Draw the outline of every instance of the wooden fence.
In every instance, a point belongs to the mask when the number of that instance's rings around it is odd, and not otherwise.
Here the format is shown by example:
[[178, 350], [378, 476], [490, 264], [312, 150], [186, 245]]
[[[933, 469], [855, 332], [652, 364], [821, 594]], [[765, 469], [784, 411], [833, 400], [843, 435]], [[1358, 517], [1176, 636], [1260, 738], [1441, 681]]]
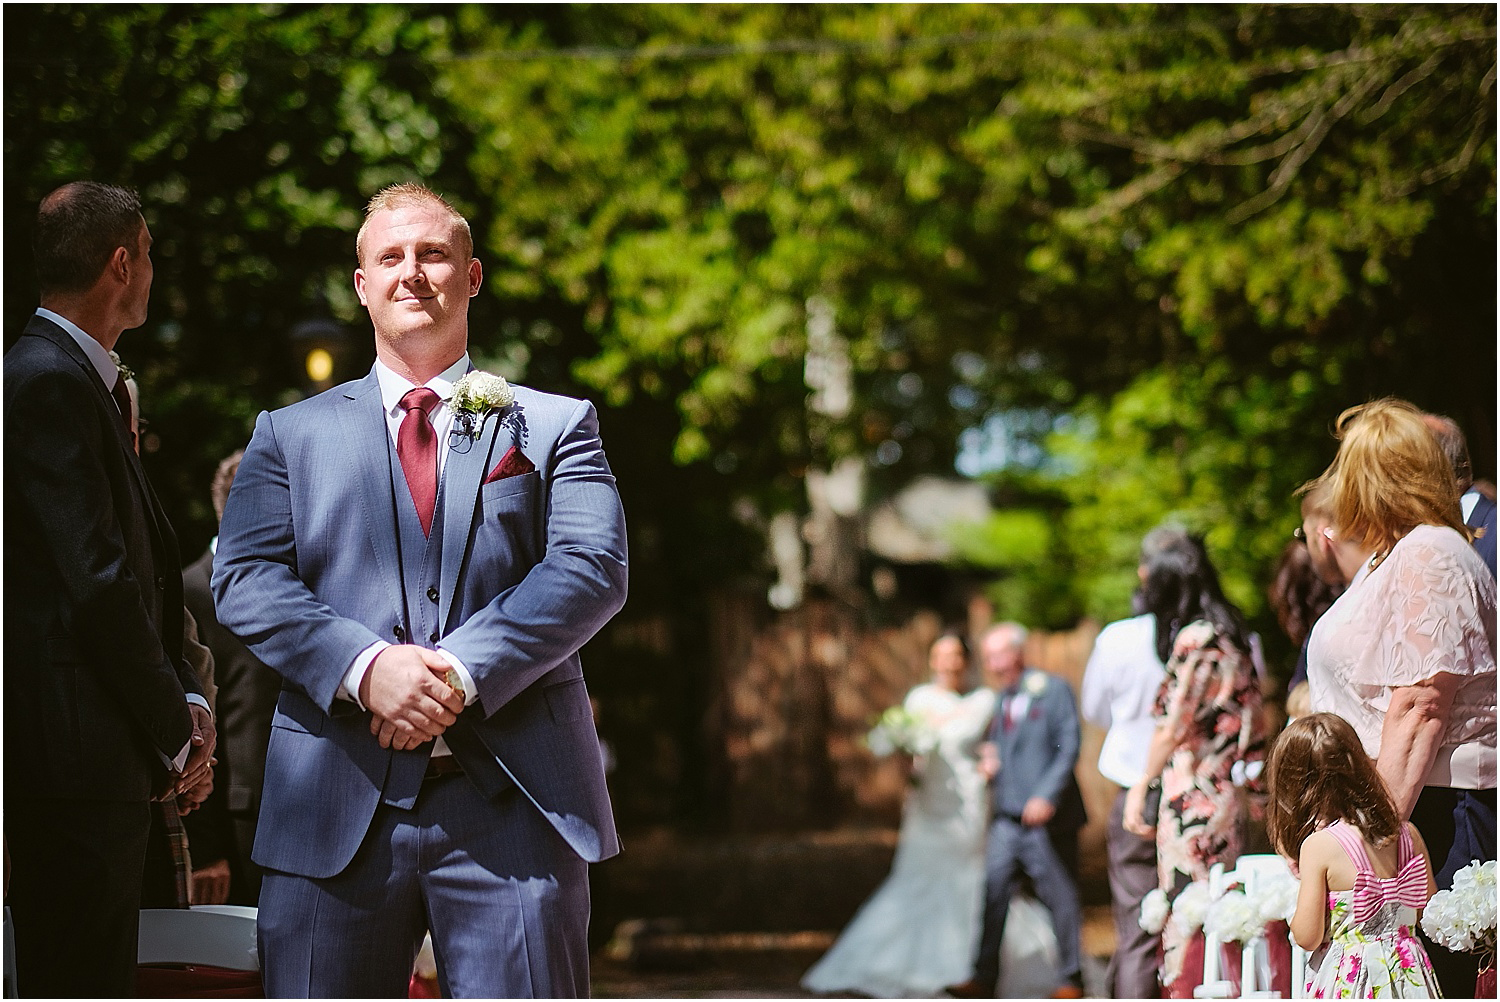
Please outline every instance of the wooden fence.
[[[812, 600], [795, 610], [766, 617], [763, 604], [751, 596], [721, 595], [713, 600], [716, 684], [708, 731], [722, 736], [723, 765], [733, 827], [743, 832], [851, 826], [895, 826], [906, 782], [896, 762], [874, 758], [862, 743], [874, 717], [928, 677], [927, 649], [945, 626], [936, 613], [920, 612], [902, 625], [878, 627], [865, 624], [863, 611], [829, 599]], [[1085, 724], [1077, 773], [1090, 818], [1079, 838], [1084, 882], [1104, 879], [1104, 832], [1115, 787], [1097, 773], [1096, 762], [1103, 733]], [[1087, 620], [1072, 632], [1031, 634], [1026, 663], [1065, 678], [1076, 694], [1099, 626]], [[975, 639], [993, 619], [988, 603], [976, 597], [968, 609], [968, 631]]]

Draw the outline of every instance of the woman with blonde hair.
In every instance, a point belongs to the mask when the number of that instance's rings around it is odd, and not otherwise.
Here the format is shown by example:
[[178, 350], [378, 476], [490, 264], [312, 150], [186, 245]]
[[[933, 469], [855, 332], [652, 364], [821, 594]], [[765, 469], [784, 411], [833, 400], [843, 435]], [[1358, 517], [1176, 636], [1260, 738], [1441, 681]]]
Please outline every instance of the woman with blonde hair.
[[[1351, 724], [1389, 790], [1400, 817], [1412, 819], [1430, 849], [1440, 889], [1451, 885], [1453, 874], [1468, 862], [1496, 857], [1496, 738], [1495, 581], [1470, 545], [1450, 465], [1418, 409], [1404, 401], [1388, 398], [1346, 410], [1337, 421], [1338, 455], [1318, 483], [1330, 489], [1335, 533], [1361, 555], [1347, 590], [1318, 621], [1309, 640], [1309, 681], [1312, 711], [1337, 713]], [[1444, 994], [1463, 997], [1474, 991], [1473, 958], [1429, 948]]]

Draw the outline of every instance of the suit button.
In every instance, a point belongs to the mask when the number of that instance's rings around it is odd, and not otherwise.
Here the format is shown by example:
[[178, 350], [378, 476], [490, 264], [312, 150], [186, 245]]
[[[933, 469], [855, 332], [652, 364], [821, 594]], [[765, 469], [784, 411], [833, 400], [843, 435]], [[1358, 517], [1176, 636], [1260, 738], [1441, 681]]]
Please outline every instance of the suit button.
[[430, 601], [437, 603], [439, 600], [440, 595], [436, 587], [429, 587], [426, 594]]
[[439, 635], [437, 632], [433, 632], [429, 637], [429, 641], [435, 645], [439, 639]]
[[405, 640], [405, 629], [399, 624], [395, 624], [392, 629], [395, 639], [399, 642]]
[[165, 590], [165, 575], [158, 575], [155, 580], [155, 585], [158, 590]]

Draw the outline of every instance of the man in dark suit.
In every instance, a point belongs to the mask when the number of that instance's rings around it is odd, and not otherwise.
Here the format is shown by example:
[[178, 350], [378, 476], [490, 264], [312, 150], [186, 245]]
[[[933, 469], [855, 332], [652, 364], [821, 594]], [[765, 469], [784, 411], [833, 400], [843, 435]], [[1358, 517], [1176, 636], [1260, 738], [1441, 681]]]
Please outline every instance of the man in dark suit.
[[[253, 843], [273, 713], [281, 684], [280, 676], [259, 661], [239, 639], [219, 625], [209, 584], [217, 541], [216, 536], [204, 553], [183, 571], [186, 604], [198, 622], [200, 638], [213, 652], [219, 689], [216, 715], [220, 738], [214, 797], [222, 796], [233, 830], [221, 850], [229, 861], [228, 903], [255, 905], [259, 897], [260, 869], [249, 857]], [[243, 452], [237, 451], [219, 464], [210, 491], [216, 516], [220, 519]], [[189, 833], [193, 838], [195, 866], [201, 858], [196, 850], [203, 842], [189, 820]]]
[[1073, 773], [1080, 747], [1080, 725], [1073, 695], [1066, 682], [1044, 672], [1024, 669], [1023, 650], [1028, 632], [1017, 623], [1003, 623], [989, 629], [982, 644], [985, 669], [999, 697], [981, 764], [991, 774], [994, 815], [986, 848], [986, 888], [980, 940], [971, 980], [947, 990], [960, 998], [993, 998], [1000, 975], [1000, 955], [1014, 878], [1018, 867], [1031, 877], [1039, 898], [1049, 909], [1058, 946], [1058, 973], [1063, 980], [1053, 997], [1076, 998], [1082, 994], [1080, 953], [1081, 909], [1076, 886], [1047, 829], [1064, 810], [1081, 826], [1082, 812]]
[[12, 867], [9, 889], [20, 991], [32, 996], [119, 997], [133, 994], [139, 912], [152, 797], [194, 792], [208, 779], [216, 733], [201, 688], [182, 656], [183, 602], [176, 540], [132, 447], [128, 392], [110, 352], [124, 331], [144, 323], [151, 284], [150, 235], [133, 192], [90, 182], [75, 182], [46, 196], [37, 215], [35, 247], [41, 307], [4, 358], [5, 519], [4, 746], [5, 837]]
[[1470, 453], [1463, 432], [1452, 418], [1441, 415], [1427, 414], [1423, 418], [1438, 440], [1453, 469], [1464, 523], [1474, 532], [1473, 546], [1489, 568], [1493, 577], [1496, 573], [1497, 542], [1496, 537], [1497, 508], [1491, 484], [1488, 495], [1475, 483]]
[[405, 994], [423, 932], [430, 928], [442, 994], [457, 997], [576, 997], [589, 993], [587, 865], [618, 853], [618, 842], [578, 649], [621, 607], [626, 595], [626, 533], [620, 500], [589, 402], [543, 393], [470, 369], [467, 319], [483, 274], [466, 220], [432, 191], [407, 183], [376, 194], [356, 241], [355, 288], [372, 319], [377, 359], [368, 376], [258, 418], [225, 507], [212, 575], [218, 618], [283, 678], [269, 746], [253, 859], [264, 868], [257, 925], [268, 997], [389, 997]]

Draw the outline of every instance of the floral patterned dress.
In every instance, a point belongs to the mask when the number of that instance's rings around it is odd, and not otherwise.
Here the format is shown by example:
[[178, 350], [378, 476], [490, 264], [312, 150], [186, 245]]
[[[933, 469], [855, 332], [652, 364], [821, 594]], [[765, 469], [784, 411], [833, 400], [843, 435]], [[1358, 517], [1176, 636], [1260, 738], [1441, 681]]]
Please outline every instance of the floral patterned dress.
[[[1162, 800], [1157, 833], [1160, 888], [1173, 900], [1190, 881], [1206, 881], [1211, 865], [1221, 862], [1231, 867], [1240, 853], [1239, 805], [1232, 773], [1235, 762], [1259, 762], [1265, 755], [1260, 689], [1250, 657], [1209, 623], [1200, 619], [1179, 630], [1155, 706], [1158, 722], [1174, 723], [1182, 736], [1162, 774]], [[1163, 933], [1164, 959], [1163, 984], [1172, 985], [1183, 973], [1184, 956], [1189, 939], [1178, 923], [1169, 923]]]
[[1441, 998], [1429, 957], [1414, 932], [1418, 909], [1410, 902], [1426, 898], [1426, 867], [1420, 855], [1414, 854], [1409, 824], [1402, 829], [1396, 875], [1389, 878], [1375, 877], [1360, 832], [1342, 821], [1329, 827], [1357, 868], [1355, 889], [1328, 893], [1330, 939], [1309, 960], [1304, 996], [1316, 998]]

